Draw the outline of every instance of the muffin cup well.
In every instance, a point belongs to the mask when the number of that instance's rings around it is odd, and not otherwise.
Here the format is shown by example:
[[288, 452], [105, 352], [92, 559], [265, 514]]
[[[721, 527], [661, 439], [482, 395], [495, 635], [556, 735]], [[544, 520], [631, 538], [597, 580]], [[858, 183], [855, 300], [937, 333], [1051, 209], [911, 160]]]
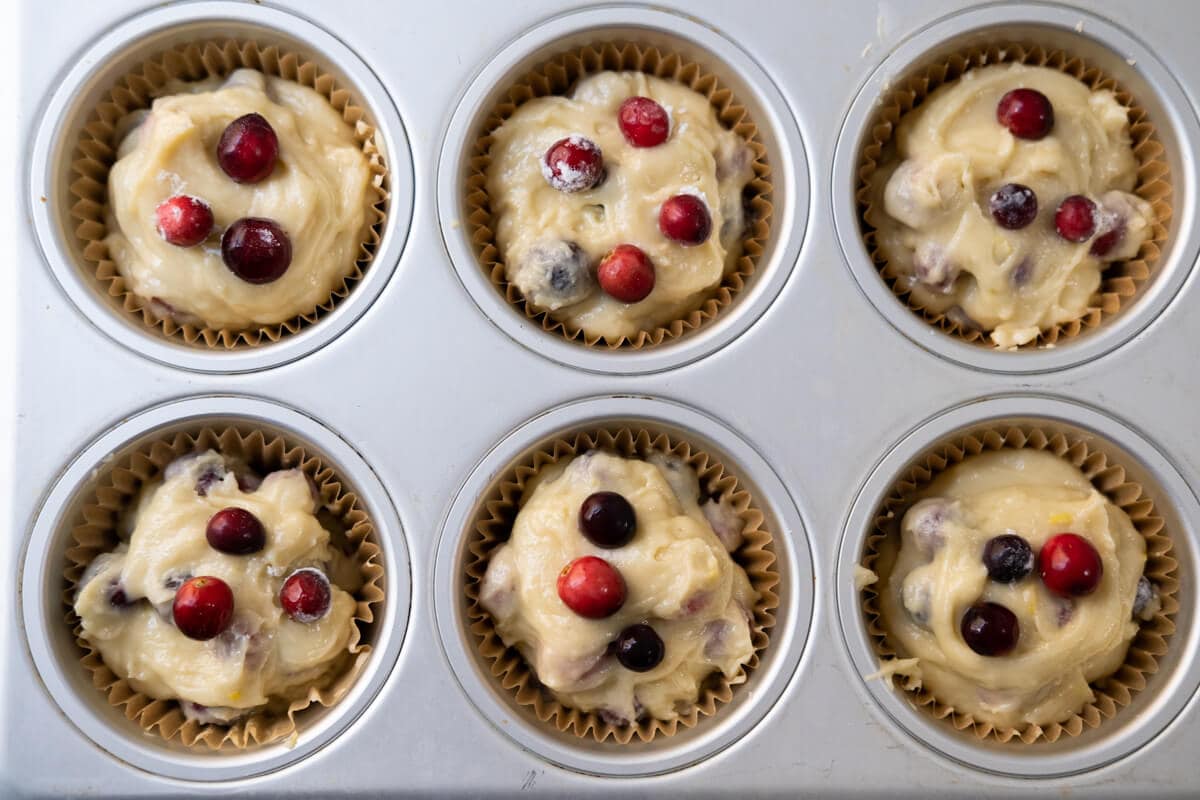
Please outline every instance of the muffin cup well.
[[[298, 732], [297, 715], [316, 702], [328, 708], [345, 696], [365, 666], [373, 647], [363, 640], [384, 600], [384, 572], [380, 547], [373, 541], [374, 527], [355, 494], [321, 458], [278, 435], [263, 432], [245, 423], [166, 435], [108, 465], [82, 507], [71, 533], [71, 545], [66, 552], [63, 595], [66, 624], [73, 628], [81, 662], [96, 688], [147, 734], [178, 741], [187, 748], [241, 750], [280, 740]], [[135, 501], [141, 488], [161, 474], [166, 465], [180, 456], [208, 449], [239, 457], [263, 472], [279, 469], [300, 469], [316, 483], [325, 507], [344, 525], [347, 548], [353, 546], [363, 583], [357, 592], [353, 631], [344, 658], [304, 696], [279, 709], [258, 710], [229, 726], [201, 723], [186, 718], [176, 701], [155, 699], [133, 689], [129, 682], [112, 672], [84, 637], [73, 604], [78, 582], [88, 564], [99, 554], [111, 551], [118, 541], [116, 530], [123, 512]]]
[[[485, 119], [482, 132], [471, 148], [465, 190], [465, 210], [469, 236], [481, 265], [493, 286], [511, 305], [519, 307], [528, 318], [539, 323], [544, 330], [585, 346], [638, 350], [678, 338], [715, 320], [745, 287], [767, 245], [773, 211], [771, 173], [767, 158], [767, 149], [750, 114], [718, 76], [678, 53], [662, 47], [619, 41], [599, 41], [555, 56], [517, 79]], [[754, 153], [754, 177], [747, 186], [746, 203], [749, 212], [736, 265], [698, 306], [682, 317], [617, 341], [590, 335], [554, 313], [535, 310], [508, 280], [496, 242], [491, 208], [486, 186], [493, 132], [525, 102], [535, 98], [566, 93], [582, 78], [603, 71], [637, 71], [679, 83], [708, 98], [720, 122], [743, 138]]]
[[1059, 48], [993, 39], [989, 44], [972, 46], [937, 60], [897, 81], [879, 100], [879, 108], [869, 128], [858, 161], [855, 195], [861, 232], [869, 254], [889, 288], [909, 309], [946, 333], [967, 342], [990, 347], [986, 333], [956, 316], [927, 310], [903, 287], [902, 274], [893, 268], [879, 246], [873, 221], [885, 213], [872, 195], [870, 179], [893, 148], [893, 136], [900, 119], [915, 108], [934, 90], [956, 80], [969, 70], [993, 64], [1018, 63], [1055, 69], [1075, 77], [1093, 90], [1110, 90], [1129, 111], [1129, 125], [1134, 155], [1139, 165], [1134, 193], [1150, 203], [1155, 214], [1152, 232], [1133, 259], [1108, 265], [1102, 272], [1101, 286], [1081, 318], [1042, 330], [1037, 338], [1018, 349], [1050, 346], [1095, 328], [1133, 301], [1150, 277], [1164, 250], [1172, 208], [1172, 180], [1163, 145], [1148, 111], [1118, 81], [1088, 61]]
[[1017, 425], [1001, 424], [958, 436], [928, 452], [897, 478], [878, 512], [864, 546], [861, 563], [878, 574], [878, 581], [861, 589], [860, 598], [871, 645], [881, 660], [905, 656], [893, 646], [879, 612], [878, 593], [889, 577], [902, 516], [915, 497], [941, 472], [980, 453], [1005, 449], [1036, 449], [1050, 452], [1078, 467], [1099, 491], [1128, 515], [1146, 541], [1147, 559], [1144, 574], [1159, 587], [1162, 607], [1153, 619], [1142, 623], [1128, 650], [1125, 661], [1115, 673], [1092, 684], [1095, 699], [1065, 722], [1042, 726], [1032, 724], [1017, 728], [998, 727], [946, 704], [912, 678], [895, 675], [888, 679], [905, 693], [912, 706], [982, 740], [1034, 742], [1054, 742], [1064, 736], [1071, 737], [1102, 724], [1131, 702], [1133, 695], [1145, 688], [1149, 676], [1157, 671], [1159, 659], [1167, 652], [1168, 640], [1175, 629], [1173, 618], [1179, 607], [1177, 565], [1171, 541], [1151, 499], [1140, 484], [1130, 480], [1124, 467], [1090, 444], [1087, 436], [1044, 429], [1035, 424]]
[[[494, 492], [480, 503], [478, 514], [467, 536], [464, 583], [467, 600], [466, 616], [472, 641], [495, 682], [520, 705], [529, 707], [540, 721], [562, 732], [603, 742], [610, 738], [624, 745], [636, 736], [643, 742], [675, 734], [679, 727], [692, 728], [704, 717], [718, 713], [720, 706], [730, 701], [737, 686], [745, 682], [767, 646], [780, 600], [775, 591], [780, 579], [776, 571], [771, 532], [763, 529], [765, 518], [748, 491], [712, 456], [669, 434], [644, 427], [605, 427], [556, 439], [511, 467], [495, 484]], [[746, 572], [759, 598], [754, 608], [751, 636], [755, 654], [732, 679], [717, 672], [706, 681], [696, 704], [672, 720], [642, 719], [620, 727], [606, 721], [597, 713], [568, 708], [543, 689], [530, 666], [515, 648], [508, 648], [499, 637], [490, 614], [480, 605], [478, 595], [490, 555], [507, 539], [527, 487], [546, 467], [596, 448], [629, 458], [644, 457], [653, 452], [668, 453], [680, 458], [697, 472], [703, 493], [730, 501], [745, 524], [745, 541], [732, 557]]]
[[[304, 54], [278, 45], [263, 45], [252, 39], [198, 39], [169, 48], [139, 63], [102, 94], [68, 156], [71, 163], [69, 193], [73, 200], [69, 216], [84, 259], [93, 269], [97, 291], [114, 299], [133, 320], [166, 338], [200, 348], [223, 350], [252, 347], [277, 341], [313, 325], [345, 299], [363, 277], [380, 242], [389, 208], [389, 174], [377, 131], [351, 91], [338, 85], [332, 75]], [[237, 329], [179, 323], [154, 313], [149, 300], [134, 294], [114, 263], [103, 240], [107, 234], [108, 175], [116, 159], [120, 120], [130, 113], [148, 107], [169, 80], [193, 81], [224, 76], [243, 67], [301, 84], [320, 93], [352, 128], [368, 160], [372, 198], [357, 258], [328, 299], [315, 308], [279, 324]]]

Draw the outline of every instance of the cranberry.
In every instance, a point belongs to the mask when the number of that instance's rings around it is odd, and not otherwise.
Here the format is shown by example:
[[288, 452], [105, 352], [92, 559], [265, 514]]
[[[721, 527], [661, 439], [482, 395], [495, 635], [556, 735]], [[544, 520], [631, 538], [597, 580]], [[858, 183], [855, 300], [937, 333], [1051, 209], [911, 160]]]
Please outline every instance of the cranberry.
[[265, 546], [266, 535], [263, 525], [255, 515], [245, 509], [234, 507], [229, 507], [215, 513], [207, 523], [206, 536], [209, 545], [220, 552], [233, 555], [245, 555], [257, 552]]
[[1002, 583], [1014, 583], [1023, 579], [1031, 573], [1034, 567], [1035, 558], [1032, 548], [1024, 538], [1013, 533], [995, 536], [986, 543], [983, 553], [983, 561], [987, 568], [989, 576], [992, 580]]
[[1103, 566], [1100, 555], [1088, 540], [1073, 533], [1061, 533], [1050, 538], [1043, 544], [1040, 554], [1041, 579], [1048, 590], [1063, 597], [1090, 595], [1099, 586], [1103, 573]]
[[712, 229], [711, 216], [704, 199], [691, 194], [678, 194], [664, 202], [659, 212], [659, 228], [663, 235], [677, 243], [686, 246], [695, 246], [704, 243], [708, 238]]
[[192, 247], [204, 241], [212, 230], [214, 220], [211, 208], [203, 200], [189, 195], [176, 195], [164, 201], [156, 208], [157, 228], [164, 240], [170, 244], [181, 247]]
[[1036, 89], [1020, 88], [1006, 93], [999, 102], [997, 108], [997, 120], [1015, 136], [1023, 139], [1040, 140], [1050, 133], [1054, 124], [1054, 115], [1052, 105], [1047, 97]]
[[279, 594], [280, 604], [287, 615], [295, 621], [306, 624], [314, 622], [325, 616], [331, 607], [332, 593], [330, 584], [326, 576], [315, 568], [303, 568], [293, 572], [284, 582]]
[[227, 126], [222, 134], [217, 147], [217, 160], [222, 170], [235, 181], [241, 183], [257, 183], [268, 177], [274, 169], [278, 154], [278, 139], [269, 122], [258, 113], [251, 113], [236, 119]]
[[561, 572], [557, 580], [557, 592], [564, 604], [578, 615], [591, 619], [598, 619], [610, 616], [620, 609], [626, 599], [626, 587], [620, 573], [605, 560], [594, 556], [584, 556], [569, 563]]
[[609, 549], [618, 548], [628, 543], [634, 536], [636, 529], [636, 517], [634, 509], [625, 497], [615, 492], [603, 491], [588, 496], [581, 505], [579, 516], [579, 527], [586, 538], [598, 547]]
[[543, 158], [542, 169], [544, 177], [553, 188], [566, 193], [573, 193], [588, 190], [599, 184], [604, 176], [604, 163], [600, 148], [593, 141], [578, 135], [573, 135], [556, 142], [547, 150]]
[[1123, 241], [1126, 231], [1126, 221], [1122, 218], [1117, 218], [1111, 224], [1106, 231], [1097, 236], [1092, 243], [1090, 250], [1091, 255], [1101, 258], [1105, 257]]
[[664, 642], [650, 625], [641, 623], [628, 626], [622, 630], [616, 642], [616, 658], [622, 666], [634, 672], [646, 672], [652, 670], [661, 663], [665, 652]]
[[1076, 243], [1084, 242], [1095, 233], [1096, 227], [1097, 207], [1093, 201], [1083, 195], [1073, 195], [1064, 199], [1057, 208], [1055, 215], [1055, 227], [1060, 237], [1069, 241]]
[[1016, 615], [1004, 606], [991, 602], [978, 602], [967, 609], [962, 618], [960, 628], [964, 640], [973, 651], [984, 656], [1004, 656], [1015, 648], [1019, 638], [1019, 623]]
[[654, 288], [656, 280], [654, 267], [648, 256], [637, 246], [630, 244], [621, 244], [614, 248], [600, 263], [597, 274], [601, 288], [612, 297], [624, 303], [636, 303], [646, 298]]
[[1006, 229], [1017, 230], [1027, 226], [1036, 218], [1038, 207], [1036, 195], [1032, 189], [1024, 185], [1011, 183], [1003, 186], [991, 195], [989, 202], [990, 211], [997, 224]]
[[670, 120], [666, 111], [660, 104], [649, 98], [635, 95], [624, 100], [618, 111], [618, 124], [623, 135], [630, 145], [641, 148], [653, 147], [661, 144], [668, 139], [670, 128]]
[[221, 579], [209, 575], [190, 578], [180, 586], [176, 593], [172, 608], [175, 625], [187, 637], [198, 640], [209, 640], [219, 635], [228, 627], [233, 617], [234, 597], [231, 588]]
[[106, 594], [109, 604], [115, 608], [122, 609], [134, 605], [135, 601], [129, 598], [124, 588], [117, 580], [113, 580], [106, 590]]
[[242, 218], [231, 224], [222, 237], [222, 256], [225, 264], [233, 273], [246, 282], [254, 284], [270, 283], [280, 278], [288, 269], [292, 256], [290, 239], [280, 226], [271, 220], [260, 218]]

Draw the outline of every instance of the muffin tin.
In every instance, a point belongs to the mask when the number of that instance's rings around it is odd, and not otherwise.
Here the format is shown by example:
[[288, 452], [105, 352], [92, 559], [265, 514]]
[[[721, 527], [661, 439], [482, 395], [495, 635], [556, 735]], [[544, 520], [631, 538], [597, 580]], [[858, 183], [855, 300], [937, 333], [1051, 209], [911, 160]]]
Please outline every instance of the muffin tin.
[[[696, 2], [672, 8], [531, 1], [517, 7], [474, 0], [393, 10], [367, 0], [320, 3], [185, 2], [163, 6], [123, 0], [107, 3], [25, 3], [22, 16], [23, 215], [16, 246], [18, 316], [5, 318], [20, 377], [11, 429], [19, 458], [8, 485], [10, 534], [0, 551], [12, 612], [0, 626], [0, 795], [51, 796], [85, 792], [130, 797], [244, 789], [287, 796], [418, 794], [842, 794], [1167, 796], [1196, 792], [1189, 754], [1199, 730], [1196, 588], [1200, 432], [1188, 412], [1200, 385], [1190, 357], [1200, 318], [1186, 312], [1200, 291], [1189, 278], [1200, 241], [1193, 225], [1200, 56], [1191, 40], [1197, 13], [1182, 0], [1134, 8], [1117, 0], [1055, 5], [845, 1], [835, 10]], [[387, 596], [370, 663], [348, 698], [314, 717], [295, 740], [237, 754], [193, 752], [146, 737], [109, 708], [72, 656], [73, 643], [61, 620], [62, 520], [107, 458], [148, 434], [201, 420], [245, 420], [302, 440], [336, 465], [371, 507], [386, 560]], [[376, 116], [393, 176], [388, 228], [367, 277], [330, 316], [279, 343], [224, 353], [183, 348], [128, 325], [82, 278], [64, 226], [62, 147], [91, 95], [147, 42], [206, 30], [276, 36], [331, 63]], [[1112, 720], [1077, 737], [1030, 746], [979, 742], [914, 711], [895, 691], [862, 677], [876, 669], [850, 576], [879, 498], [911, 458], [958, 430], [993, 420], [1050, 420], [1126, 456], [1167, 520], [1180, 563], [1178, 628], [1150, 686]], [[777, 538], [782, 600], [763, 663], [733, 702], [689, 731], [623, 747], [564, 737], [518, 711], [493, 687], [465, 640], [456, 583], [464, 526], [482, 493], [511, 460], [560, 430], [641, 420], [710, 448], [753, 487]], [[883, 286], [858, 237], [853, 191], [857, 144], [875, 98], [889, 81], [940, 48], [996, 29], [1053, 38], [1106, 59], [1154, 114], [1175, 180], [1170, 240], [1145, 296], [1096, 331], [1043, 352], [997, 353], [955, 341], [920, 321]], [[507, 75], [599, 31], [690, 49], [746, 94], [767, 140], [775, 189], [772, 240], [752, 284], [714, 324], [662, 347], [628, 353], [589, 350], [548, 334], [506, 305], [479, 269], [459, 218], [462, 160], [476, 120]]]

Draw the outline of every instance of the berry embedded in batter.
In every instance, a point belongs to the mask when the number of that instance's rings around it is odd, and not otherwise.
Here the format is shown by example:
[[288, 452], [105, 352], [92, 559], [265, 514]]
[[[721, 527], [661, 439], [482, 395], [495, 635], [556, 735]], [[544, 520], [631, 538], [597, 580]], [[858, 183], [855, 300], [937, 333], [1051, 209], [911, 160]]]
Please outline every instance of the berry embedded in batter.
[[584, 536], [595, 545], [607, 549], [614, 549], [629, 544], [636, 532], [636, 516], [634, 508], [625, 497], [615, 492], [603, 491], [590, 494], [582, 504], [579, 513], [579, 527]]
[[157, 229], [165, 241], [179, 247], [191, 247], [199, 244], [205, 240], [212, 230], [214, 222], [212, 210], [203, 200], [189, 195], [176, 195], [160, 203], [156, 210]]
[[1032, 572], [1035, 564], [1035, 554], [1027, 541], [1015, 532], [994, 537], [984, 546], [983, 561], [988, 570], [989, 578], [1000, 583], [1014, 583], [1024, 579]]
[[265, 546], [266, 534], [261, 521], [252, 513], [242, 508], [230, 507], [218, 512], [211, 517], [206, 527], [206, 537], [210, 546], [221, 552], [233, 555], [246, 555], [260, 551]]
[[616, 642], [616, 658], [622, 666], [634, 672], [647, 672], [658, 666], [663, 659], [665, 652], [664, 642], [654, 629], [648, 624], [641, 623], [628, 626], [622, 630]]
[[659, 215], [659, 228], [663, 235], [675, 242], [684, 246], [696, 246], [704, 243], [710, 236], [712, 229], [712, 221], [710, 212], [704, 200], [696, 195], [684, 193], [675, 195], [663, 203]]
[[1018, 618], [1008, 608], [993, 602], [979, 602], [968, 608], [961, 621], [961, 633], [968, 646], [979, 655], [994, 657], [1007, 655], [1016, 647], [1020, 634]]
[[187, 637], [198, 640], [210, 640], [221, 634], [231, 624], [234, 608], [234, 595], [229, 586], [219, 578], [210, 576], [188, 578], [177, 590], [172, 607], [173, 620], [177, 628]]
[[551, 186], [561, 192], [570, 193], [582, 192], [594, 188], [604, 179], [604, 162], [601, 150], [594, 142], [580, 135], [573, 135], [555, 142], [546, 152], [542, 162], [543, 176]]
[[292, 258], [291, 242], [285, 231], [274, 221], [261, 218], [242, 218], [230, 225], [223, 236], [221, 246], [223, 260], [229, 270], [246, 282], [253, 284], [264, 284], [276, 281], [286, 273]]
[[238, 183], [258, 183], [270, 176], [276, 165], [279, 148], [277, 135], [268, 121], [261, 114], [251, 113], [237, 118], [225, 128], [217, 146], [217, 160], [224, 173]]
[[1048, 590], [1062, 597], [1077, 597], [1089, 595], [1097, 589], [1103, 576], [1103, 563], [1095, 547], [1086, 539], [1074, 533], [1061, 533], [1052, 537], [1043, 544], [1039, 558], [1042, 580]]
[[654, 288], [656, 280], [655, 269], [648, 256], [637, 246], [630, 244], [621, 244], [616, 247], [602, 260], [598, 270], [598, 278], [602, 290], [610, 296], [624, 303], [637, 303], [648, 297]]
[[1055, 215], [1055, 228], [1061, 238], [1074, 243], [1081, 243], [1086, 241], [1094, 235], [1097, 225], [1097, 207], [1093, 201], [1082, 195], [1073, 195], [1064, 199], [1057, 208]]
[[618, 123], [622, 133], [628, 143], [635, 147], [644, 148], [658, 146], [668, 139], [670, 131], [670, 119], [666, 110], [657, 102], [647, 97], [635, 96], [623, 101], [618, 111]]
[[1054, 111], [1050, 100], [1041, 92], [1028, 88], [1019, 88], [1010, 91], [1003, 96], [997, 106], [997, 120], [1016, 137], [1029, 140], [1040, 140], [1050, 133], [1054, 125]]
[[301, 623], [308, 624], [323, 618], [329, 611], [331, 603], [331, 588], [328, 578], [319, 570], [312, 568], [302, 568], [292, 573], [285, 581], [280, 591], [279, 597], [281, 606], [290, 619]]
[[626, 597], [626, 587], [620, 573], [605, 560], [595, 556], [586, 556], [575, 559], [564, 568], [557, 579], [557, 590], [559, 597], [567, 607], [580, 616], [591, 619], [601, 619], [615, 614], [624, 604]]
[[1036, 218], [1038, 207], [1036, 195], [1032, 189], [1021, 184], [1010, 183], [1003, 186], [991, 195], [989, 207], [994, 220], [1002, 227], [1009, 230], [1017, 230], [1027, 227]]

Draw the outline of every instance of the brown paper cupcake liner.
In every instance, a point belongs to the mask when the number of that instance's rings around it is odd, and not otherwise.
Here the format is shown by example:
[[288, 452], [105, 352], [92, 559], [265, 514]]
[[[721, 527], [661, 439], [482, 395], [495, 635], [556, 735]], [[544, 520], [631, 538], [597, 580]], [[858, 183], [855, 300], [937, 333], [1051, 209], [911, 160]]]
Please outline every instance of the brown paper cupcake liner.
[[[97, 291], [118, 301], [125, 313], [162, 335], [198, 347], [230, 350], [273, 342], [315, 324], [347, 296], [364, 275], [380, 242], [389, 204], [389, 174], [378, 139], [379, 134], [350, 91], [336, 84], [335, 79], [307, 56], [246, 40], [219, 39], [191, 42], [157, 54], [129, 72], [102, 97], [82, 131], [71, 156], [71, 216], [84, 259], [91, 265]], [[366, 156], [371, 177], [369, 185], [374, 198], [367, 216], [357, 259], [328, 299], [315, 308], [280, 324], [255, 326], [246, 329], [212, 328], [190, 322], [178, 322], [155, 312], [150, 299], [135, 295], [116, 266], [103, 240], [109, 232], [106, 220], [108, 174], [116, 160], [120, 121], [131, 112], [147, 108], [170, 80], [195, 81], [225, 75], [244, 67], [301, 84], [322, 94], [352, 129]]]
[[[669, 341], [711, 323], [732, 303], [754, 273], [767, 241], [773, 211], [771, 173], [766, 148], [749, 113], [719, 78], [680, 54], [624, 41], [602, 41], [558, 55], [516, 80], [487, 118], [482, 135], [473, 144], [466, 186], [466, 216], [471, 238], [481, 265], [497, 290], [530, 319], [538, 321], [544, 330], [585, 346], [635, 350]], [[602, 71], [637, 71], [679, 83], [708, 98], [722, 124], [743, 138], [754, 153], [754, 177], [743, 192], [748, 218], [737, 263], [699, 305], [677, 320], [615, 340], [591, 335], [557, 315], [532, 308], [514, 285], [508, 282], [495, 238], [493, 217], [486, 185], [494, 131], [526, 101], [545, 96], [566, 94], [580, 79]]]
[[[245, 424], [170, 434], [110, 463], [97, 478], [96, 488], [83, 507], [72, 533], [72, 545], [66, 552], [63, 599], [66, 623], [74, 630], [83, 668], [91, 675], [93, 685], [131, 721], [148, 733], [169, 741], [177, 739], [188, 748], [240, 750], [280, 740], [296, 733], [302, 721], [296, 717], [314, 703], [328, 708], [345, 696], [367, 663], [372, 647], [366, 640], [384, 596], [384, 573], [372, 523], [355, 494], [323, 460], [292, 442]], [[161, 474], [167, 464], [178, 457], [209, 449], [239, 457], [262, 471], [299, 468], [317, 484], [325, 509], [344, 530], [345, 548], [353, 548], [363, 584], [356, 594], [355, 626], [344, 657], [303, 696], [286, 704], [257, 710], [229, 725], [204, 724], [186, 717], [177, 701], [156, 699], [138, 691], [107, 667], [99, 654], [82, 635], [82, 625], [72, 606], [79, 580], [92, 559], [115, 548], [121, 518], [137, 497], [141, 488]]]
[[1102, 494], [1127, 514], [1147, 544], [1147, 558], [1144, 573], [1160, 590], [1161, 609], [1154, 618], [1141, 624], [1121, 667], [1113, 674], [1091, 684], [1095, 698], [1067, 721], [1043, 726], [1032, 724], [1017, 728], [999, 727], [940, 701], [915, 678], [895, 674], [889, 678], [914, 707], [982, 740], [990, 739], [1005, 743], [1016, 739], [1024, 743], [1053, 742], [1097, 727], [1131, 702], [1134, 695], [1146, 687], [1148, 677], [1157, 671], [1158, 659], [1166, 653], [1169, 638], [1175, 629], [1173, 618], [1179, 608], [1177, 562], [1162, 518], [1141, 485], [1130, 480], [1125, 469], [1083, 436], [1044, 429], [1034, 425], [1008, 425], [963, 434], [929, 452], [898, 478], [879, 512], [864, 546], [863, 566], [879, 573], [878, 581], [861, 590], [863, 610], [873, 647], [881, 661], [904, 657], [889, 638], [878, 603], [880, 587], [886, 584], [892, 561], [883, 552], [884, 542], [895, 543], [903, 515], [914, 499], [938, 474], [970, 457], [988, 451], [1029, 448], [1051, 452], [1076, 466]]
[[1037, 338], [1019, 349], [1052, 345], [1100, 325], [1135, 297], [1150, 277], [1168, 237], [1167, 225], [1172, 213], [1170, 171], [1154, 124], [1146, 110], [1124, 86], [1089, 62], [1061, 50], [1010, 42], [972, 48], [943, 59], [896, 83], [880, 100], [880, 107], [871, 125], [858, 163], [856, 197], [863, 238], [871, 258], [891, 290], [914, 312], [946, 333], [972, 343], [990, 347], [986, 333], [959, 314], [936, 312], [922, 306], [905, 286], [903, 273], [893, 267], [881, 250], [873, 221], [885, 212], [874, 204], [870, 182], [879, 164], [895, 153], [892, 139], [900, 119], [915, 108], [935, 89], [956, 80], [970, 69], [1001, 63], [1019, 63], [1056, 69], [1073, 76], [1094, 90], [1112, 90], [1119, 102], [1128, 108], [1133, 152], [1139, 164], [1134, 193], [1151, 204], [1155, 215], [1152, 232], [1133, 259], [1108, 265], [1102, 273], [1100, 287], [1081, 318], [1042, 330]]
[[[779, 601], [775, 589], [779, 582], [771, 533], [764, 528], [765, 519], [746, 488], [712, 456], [664, 433], [640, 428], [613, 426], [557, 438], [507, 470], [482, 504], [473, 528], [468, 532], [468, 554], [464, 574], [469, 629], [479, 653], [492, 677], [519, 705], [531, 709], [537, 719], [564, 733], [601, 742], [610, 738], [623, 745], [636, 736], [644, 742], [696, 726], [702, 717], [712, 716], [733, 697], [736, 687], [746, 682], [767, 646]], [[546, 468], [590, 450], [602, 450], [629, 458], [644, 457], [655, 452], [677, 456], [697, 472], [704, 495], [729, 500], [745, 525], [743, 544], [733, 555], [760, 596], [754, 608], [751, 637], [755, 653], [732, 679], [716, 671], [703, 685], [697, 702], [673, 720], [643, 719], [617, 726], [597, 714], [567, 707], [540, 685], [534, 672], [516, 648], [506, 647], [495, 628], [493, 619], [479, 602], [479, 589], [491, 555], [508, 537], [526, 490]]]

